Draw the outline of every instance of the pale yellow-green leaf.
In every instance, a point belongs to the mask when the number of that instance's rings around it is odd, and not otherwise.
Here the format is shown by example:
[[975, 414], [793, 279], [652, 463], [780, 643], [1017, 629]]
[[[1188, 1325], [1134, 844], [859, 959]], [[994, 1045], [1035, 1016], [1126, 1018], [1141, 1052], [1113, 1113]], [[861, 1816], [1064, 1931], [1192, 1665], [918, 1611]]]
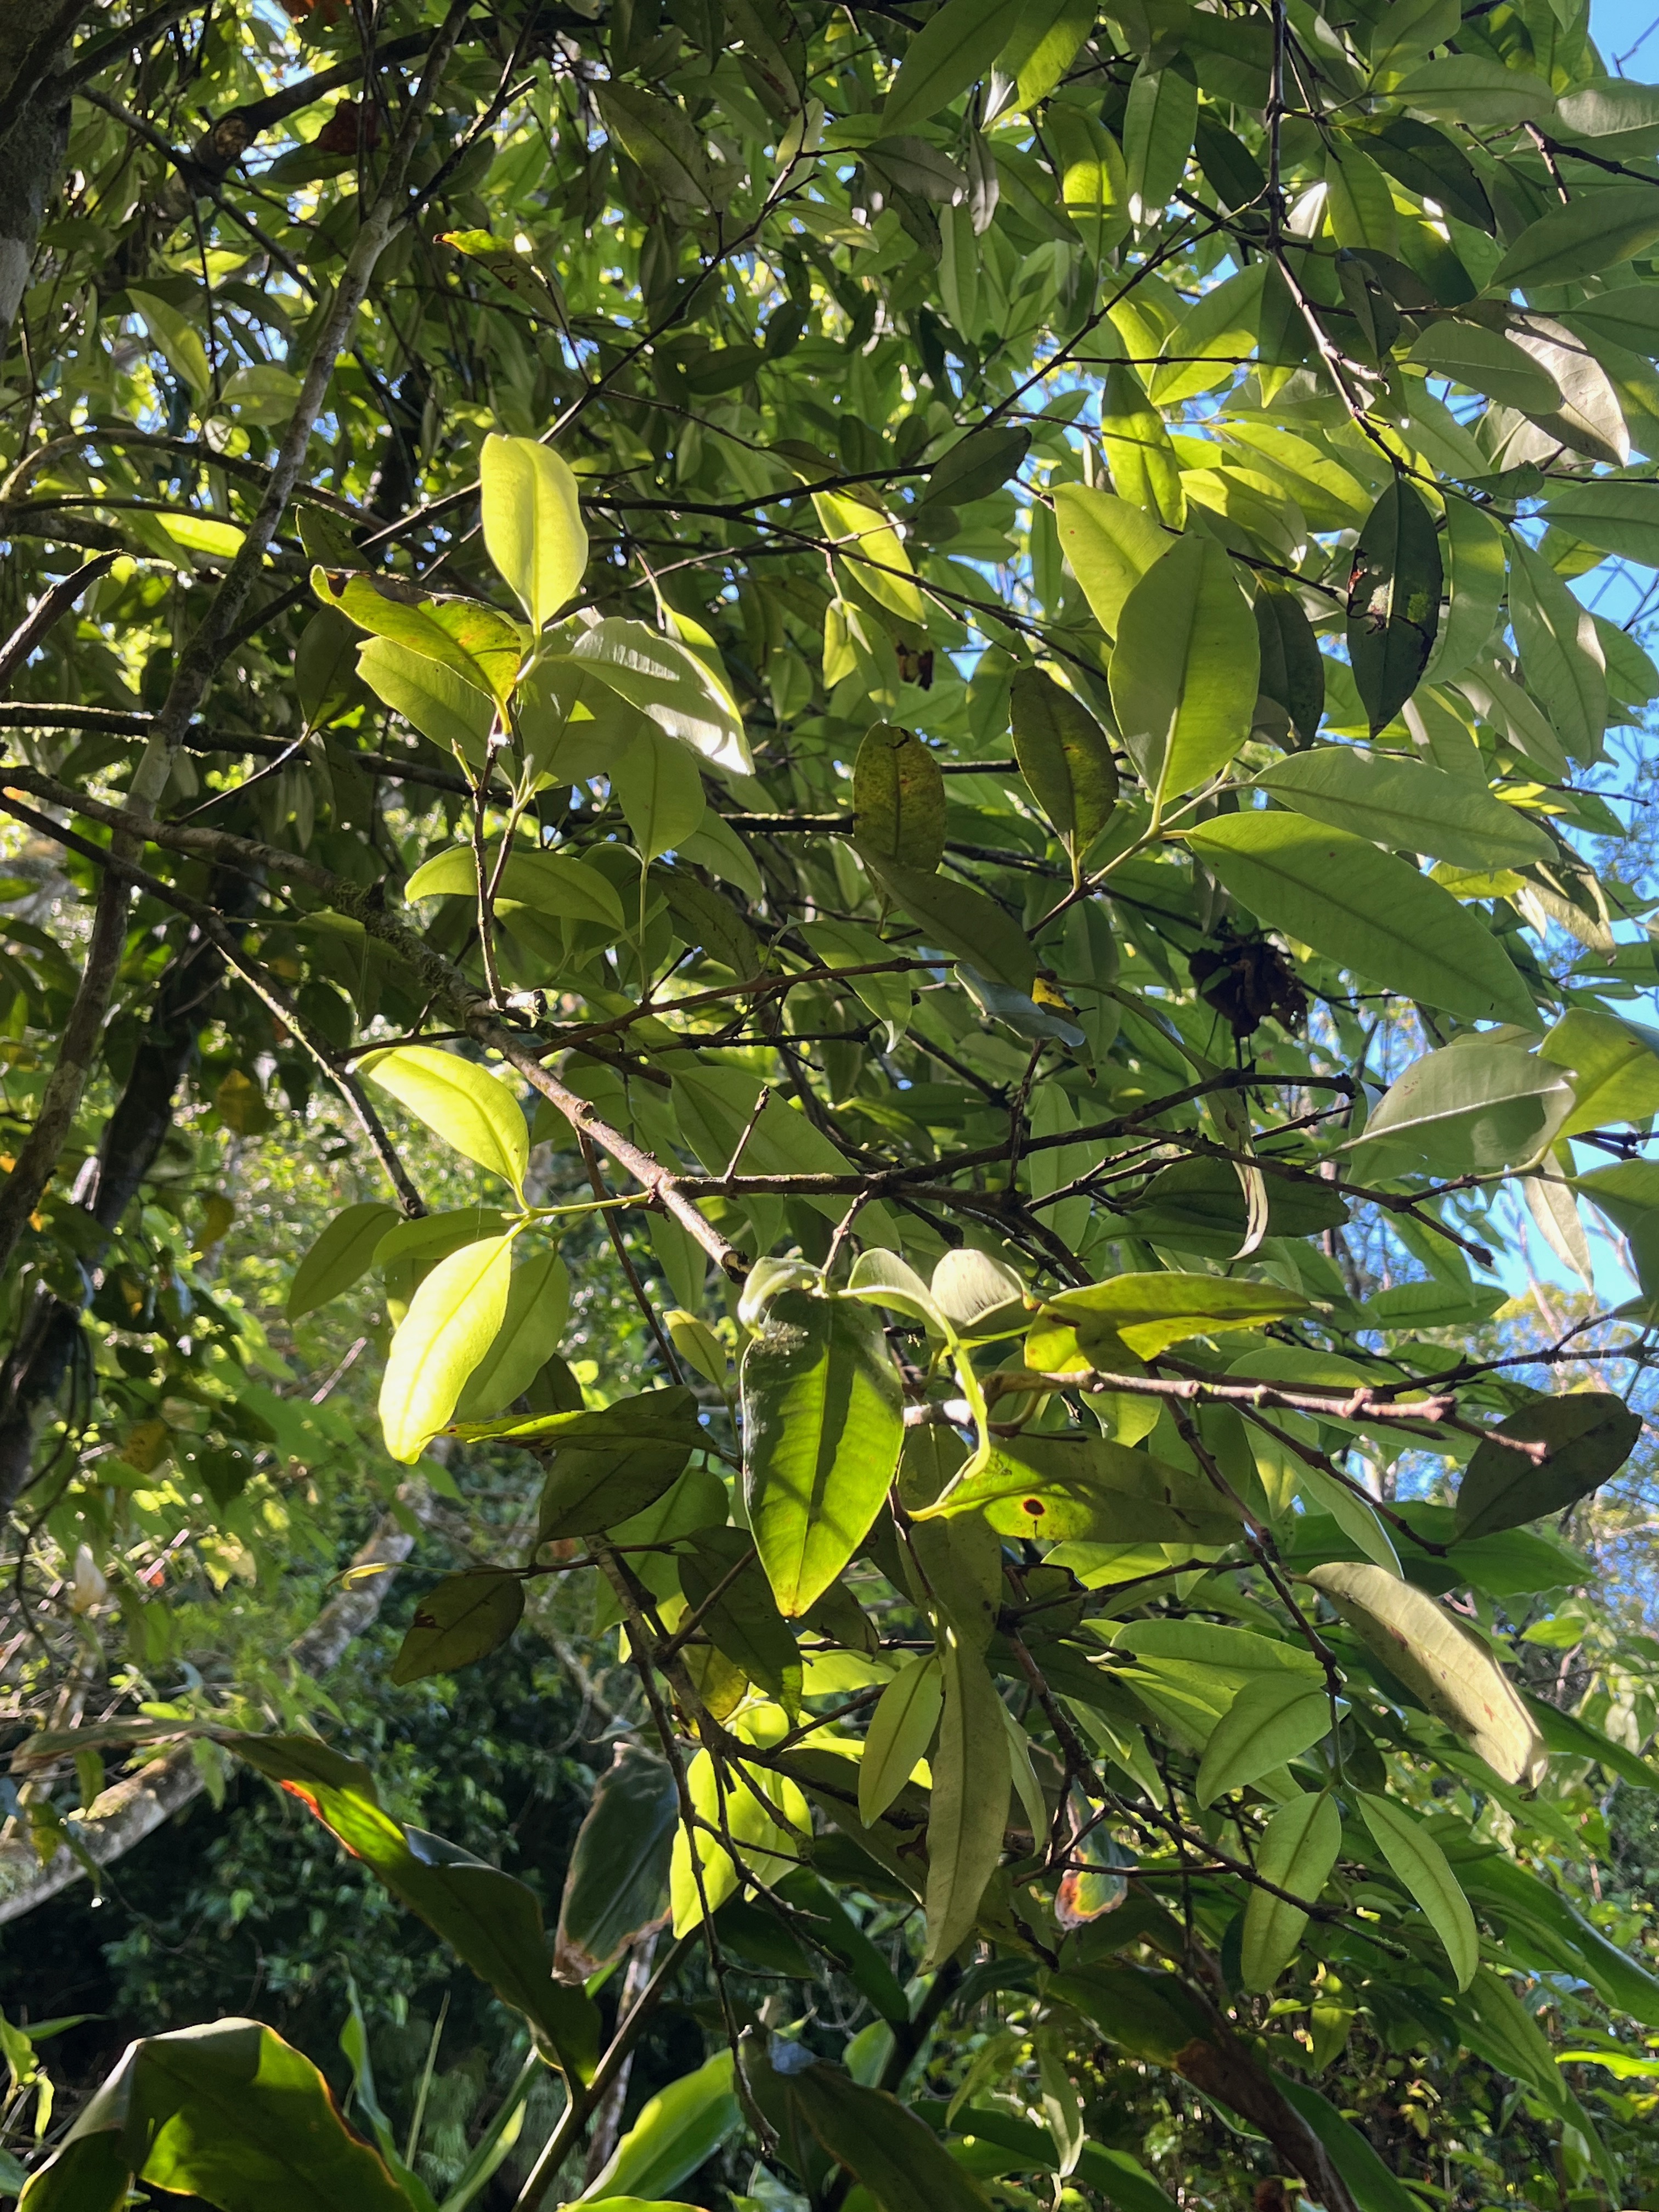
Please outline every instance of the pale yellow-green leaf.
[[372, 1082], [388, 1091], [445, 1142], [507, 1182], [520, 1194], [529, 1153], [528, 1128], [522, 1109], [511, 1091], [478, 1064], [432, 1047], [401, 1046], [364, 1060], [363, 1070]]
[[419, 1285], [392, 1341], [380, 1395], [380, 1412], [388, 1453], [399, 1462], [412, 1463], [451, 1417], [465, 1384], [489, 1350], [505, 1316], [510, 1285], [513, 1237], [504, 1235], [468, 1244], [439, 1262]]
[[587, 563], [587, 535], [581, 519], [577, 482], [568, 464], [553, 449], [532, 438], [491, 435], [485, 440], [480, 463], [483, 523], [486, 548], [498, 571], [517, 594], [537, 629], [543, 629], [575, 591]]

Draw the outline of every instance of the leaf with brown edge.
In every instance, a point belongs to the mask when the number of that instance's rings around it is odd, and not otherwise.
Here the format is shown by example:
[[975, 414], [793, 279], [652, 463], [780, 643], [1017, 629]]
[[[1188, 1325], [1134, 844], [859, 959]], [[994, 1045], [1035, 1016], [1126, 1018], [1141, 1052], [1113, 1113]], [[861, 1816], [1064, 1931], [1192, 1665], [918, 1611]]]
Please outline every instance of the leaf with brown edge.
[[391, 1673], [392, 1682], [403, 1685], [475, 1663], [508, 1639], [522, 1617], [525, 1602], [523, 1578], [510, 1571], [483, 1569], [447, 1577], [421, 1599]]

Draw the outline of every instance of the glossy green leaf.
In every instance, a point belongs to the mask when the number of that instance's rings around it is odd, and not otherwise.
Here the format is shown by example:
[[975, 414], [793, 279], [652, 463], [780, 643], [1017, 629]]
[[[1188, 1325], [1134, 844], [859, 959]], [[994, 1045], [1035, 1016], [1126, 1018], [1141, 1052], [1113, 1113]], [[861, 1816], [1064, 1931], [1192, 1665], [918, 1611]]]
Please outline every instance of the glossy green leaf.
[[1021, 21], [1022, 0], [945, 0], [910, 42], [880, 112], [883, 132], [908, 131], [934, 116], [988, 70]]
[[1159, 216], [1178, 184], [1193, 145], [1197, 118], [1197, 88], [1194, 79], [1175, 65], [1156, 66], [1149, 55], [1139, 63], [1131, 85], [1121, 130], [1133, 218], [1139, 224]]
[[900, 1382], [875, 1316], [860, 1304], [788, 1291], [772, 1301], [761, 1334], [748, 1346], [742, 1364], [745, 1498], [749, 1522], [768, 1578], [785, 1617], [795, 1618], [808, 1609], [837, 1577], [869, 1531], [896, 1468], [902, 1432]]
[[537, 1542], [591, 1535], [617, 1525], [655, 1503], [684, 1471], [690, 1454], [702, 1440], [695, 1401], [688, 1389], [677, 1386], [624, 1399], [602, 1409], [482, 1425], [482, 1433], [502, 1435], [550, 1455], [541, 1504]]
[[1589, 763], [1599, 757], [1607, 712], [1604, 658], [1590, 616], [1542, 556], [1517, 537], [1510, 545], [1510, 614], [1528, 682], [1548, 712], [1557, 735], [1571, 757]]
[[1552, 411], [1559, 403], [1559, 389], [1546, 368], [1500, 331], [1480, 323], [1453, 318], [1430, 323], [1413, 343], [1409, 357], [1434, 377], [1444, 377], [1506, 405], [1532, 413]]
[[378, 2153], [347, 2130], [324, 2078], [310, 2061], [261, 2022], [233, 2017], [133, 2042], [48, 2160], [27, 2179], [21, 2197], [29, 2212], [118, 2212], [135, 2181], [198, 2199], [228, 2212], [283, 2212], [300, 2202], [327, 2212], [409, 2212], [408, 2200]]
[[1443, 553], [1447, 602], [1425, 676], [1425, 682], [1437, 683], [1457, 677], [1491, 641], [1504, 595], [1506, 568], [1504, 538], [1487, 514], [1468, 501], [1452, 500], [1447, 503]]
[[362, 574], [347, 575], [339, 585], [323, 568], [312, 570], [312, 586], [328, 609], [337, 609], [374, 637], [396, 645], [421, 659], [436, 663], [462, 684], [501, 701], [510, 696], [522, 655], [522, 633], [506, 617], [482, 603], [460, 599], [416, 599]]
[[1537, 434], [1525, 434], [1516, 450], [1517, 459], [1532, 451], [1547, 455], [1556, 441], [1591, 459], [1621, 465], [1630, 460], [1630, 439], [1617, 388], [1595, 354], [1562, 323], [1535, 313], [1512, 326], [1516, 342], [1547, 369], [1563, 394], [1558, 409], [1534, 418]]
[[1265, 1673], [1246, 1680], [1206, 1743], [1196, 1782], [1197, 1802], [1202, 1807], [1246, 1785], [1303, 1752], [1332, 1729], [1332, 1704], [1324, 1686], [1296, 1672]]
[[848, 574], [858, 587], [886, 612], [914, 626], [920, 640], [927, 632], [926, 608], [908, 554], [884, 509], [866, 502], [855, 493], [824, 492], [814, 495], [814, 506], [825, 534], [840, 550]]
[[1392, 97], [1417, 113], [1473, 128], [1503, 129], [1548, 113], [1554, 103], [1549, 88], [1541, 79], [1522, 70], [1510, 70], [1501, 62], [1484, 55], [1459, 53], [1418, 64], [1392, 88]]
[[[1126, 362], [1114, 361], [1108, 365], [1100, 401], [1102, 435], [1115, 492], [1170, 531], [1181, 531], [1187, 517], [1186, 493], [1180, 464], [1161, 412], [1150, 400], [1137, 369]], [[1160, 554], [1167, 541], [1157, 540]]]
[[860, 852], [878, 860], [925, 873], [936, 870], [944, 855], [945, 835], [945, 782], [933, 754], [915, 732], [878, 722], [865, 733], [855, 758], [853, 775], [854, 836]]
[[1638, 185], [1595, 186], [1531, 222], [1510, 247], [1493, 273], [1492, 284], [1506, 291], [1517, 287], [1532, 290], [1562, 283], [1574, 283], [1640, 252], [1659, 238], [1659, 214], [1650, 193]]
[[881, 2212], [910, 2212], [922, 2205], [931, 2212], [988, 2212], [989, 2200], [977, 2181], [950, 2155], [929, 2127], [886, 2092], [862, 2086], [841, 2069], [820, 2061], [787, 2073], [787, 2106], [834, 2160], [857, 2178]]
[[1127, 173], [1119, 142], [1095, 118], [1069, 104], [1056, 103], [1048, 109], [1044, 128], [1054, 156], [1060, 191], [1060, 204], [1082, 240], [1086, 252], [1097, 263], [1122, 240], [1130, 228]]
[[986, 428], [971, 433], [948, 447], [929, 472], [927, 486], [927, 500], [942, 506], [962, 507], [988, 496], [1016, 475], [1030, 447], [1030, 433], [1020, 428]]
[[882, 862], [866, 854], [872, 876], [890, 901], [920, 927], [922, 944], [939, 946], [981, 972], [1028, 994], [1036, 976], [1037, 962], [1028, 935], [1017, 919], [988, 893], [955, 878]]
[[799, 1711], [802, 1675], [801, 1655], [793, 1632], [780, 1613], [747, 1532], [740, 1528], [707, 1528], [695, 1534], [680, 1553], [679, 1578], [688, 1605], [697, 1612], [708, 1640], [752, 1682], [793, 1711]]
[[1260, 682], [1262, 693], [1284, 708], [1291, 724], [1304, 744], [1314, 742], [1323, 714], [1325, 693], [1324, 662], [1307, 617], [1294, 592], [1264, 580], [1259, 584], [1254, 605], [1261, 658]]
[[1521, 867], [1556, 856], [1553, 841], [1519, 810], [1495, 799], [1479, 785], [1463, 782], [1432, 767], [1391, 756], [1334, 745], [1314, 749], [1273, 765], [1257, 780], [1263, 787], [1300, 813], [1401, 851], [1425, 853], [1469, 871]]
[[[1255, 1850], [1255, 1869], [1264, 1881], [1310, 1904], [1316, 1901], [1334, 1867], [1340, 1845], [1341, 1821], [1334, 1800], [1324, 1793], [1300, 1795], [1278, 1808], [1267, 1823]], [[1270, 1990], [1299, 1950], [1310, 1919], [1307, 1912], [1265, 1888], [1252, 1888], [1245, 1908], [1241, 1954], [1242, 1978], [1246, 1988], [1261, 1993]]]
[[474, 769], [482, 769], [487, 741], [496, 715], [492, 696], [441, 663], [384, 637], [372, 637], [358, 651], [358, 673], [375, 696], [437, 744], [460, 756]]
[[289, 1320], [298, 1320], [337, 1297], [362, 1279], [374, 1263], [377, 1249], [386, 1231], [402, 1218], [397, 1208], [379, 1201], [366, 1201], [347, 1206], [331, 1220], [299, 1263], [290, 1286], [286, 1308]]
[[668, 2212], [660, 2193], [681, 2185], [708, 2161], [739, 2124], [740, 2111], [733, 2084], [733, 2057], [722, 2050], [694, 2071], [673, 2081], [648, 2099], [605, 2164], [574, 2203], [605, 2202], [616, 2212]]
[[1147, 393], [1154, 406], [1164, 410], [1233, 378], [1252, 354], [1259, 334], [1262, 292], [1268, 264], [1259, 260], [1211, 288], [1182, 319], [1165, 342], [1163, 362], [1151, 377]]
[[1006, 1262], [967, 1246], [947, 1252], [936, 1265], [927, 1287], [933, 1304], [960, 1337], [983, 1340], [1021, 1333], [1027, 1324], [1030, 1310], [1023, 1279]]
[[683, 224], [694, 222], [708, 210], [713, 185], [708, 158], [695, 127], [677, 103], [615, 78], [599, 88], [597, 104], [606, 131], [644, 173], [673, 218]]
[[[597, 922], [621, 932], [624, 921], [623, 907], [612, 885], [597, 868], [567, 854], [521, 847], [510, 853], [500, 876], [496, 909], [507, 915], [518, 904], [562, 919]], [[415, 900], [441, 896], [478, 896], [476, 857], [470, 847], [457, 847], [433, 856], [414, 872], [404, 886], [405, 899]], [[492, 844], [485, 849], [492, 876], [499, 849]]]
[[[1456, 1504], [1460, 1536], [1476, 1537], [1519, 1525], [1564, 1510], [1607, 1481], [1626, 1462], [1642, 1431], [1642, 1417], [1620, 1399], [1603, 1391], [1582, 1391], [1544, 1399], [1505, 1419], [1477, 1447], [1460, 1484]], [[1528, 1443], [1546, 1447], [1537, 1457], [1514, 1447]]]
[[653, 725], [644, 723], [610, 764], [610, 781], [641, 856], [649, 860], [678, 847], [698, 829], [705, 816], [706, 800], [701, 772], [694, 754]]
[[866, 1826], [880, 1818], [904, 1787], [918, 1761], [926, 1755], [941, 1717], [944, 1692], [940, 1663], [935, 1655], [917, 1654], [909, 1658], [882, 1694], [872, 1714], [859, 1772], [859, 1812]]
[[447, 1577], [421, 1596], [390, 1675], [394, 1683], [405, 1684], [475, 1663], [508, 1639], [522, 1617], [525, 1602], [524, 1581], [514, 1572], [482, 1568]]
[[1347, 641], [1351, 666], [1374, 734], [1389, 722], [1413, 693], [1429, 661], [1440, 620], [1443, 563], [1433, 518], [1419, 494], [1402, 477], [1395, 477], [1377, 501], [1355, 546], [1348, 592]]
[[[811, 1814], [803, 1793], [791, 1777], [734, 1757], [718, 1771], [708, 1752], [700, 1752], [690, 1762], [685, 1780], [692, 1807], [702, 1823], [690, 1838], [683, 1823], [675, 1832], [670, 1881], [673, 1930], [681, 1936], [695, 1928], [741, 1888], [747, 1875], [775, 1885], [799, 1861], [811, 1833]], [[741, 1717], [736, 1726], [775, 1742], [785, 1717], [775, 1706]]]
[[1168, 801], [1200, 787], [1228, 763], [1247, 736], [1260, 679], [1260, 648], [1254, 617], [1234, 577], [1231, 562], [1215, 539], [1194, 535], [1180, 538], [1135, 586], [1121, 606], [1109, 673], [1113, 707], [1126, 745], [1147, 787]]
[[1274, 2087], [1329, 2155], [1331, 2163], [1348, 2188], [1360, 2212], [1411, 2212], [1418, 2199], [1374, 2148], [1368, 2137], [1316, 2088], [1290, 2075], [1274, 2073]]
[[1489, 931], [1442, 887], [1398, 859], [1340, 830], [1317, 827], [1292, 815], [1257, 811], [1210, 822], [1188, 833], [1188, 842], [1233, 895], [1264, 921], [1382, 987], [1473, 1019], [1499, 1019], [1532, 1024], [1535, 1017], [1522, 981]]
[[536, 629], [544, 629], [574, 592], [587, 564], [587, 535], [581, 519], [576, 480], [567, 463], [552, 448], [533, 439], [492, 435], [485, 439], [480, 461], [483, 525], [486, 547], [495, 565], [519, 598]]
[[1294, 1468], [1296, 1490], [1313, 1510], [1329, 1516], [1354, 1548], [1363, 1557], [1394, 1576], [1402, 1572], [1395, 1543], [1379, 1515], [1367, 1501], [1316, 1464], [1304, 1462]]
[[1139, 1358], [1152, 1358], [1172, 1345], [1195, 1335], [1262, 1326], [1305, 1310], [1305, 1302], [1297, 1294], [1267, 1284], [1201, 1274], [1130, 1273], [1076, 1289], [1051, 1294], [1044, 1302], [1045, 1311], [1057, 1315], [1085, 1338], [1092, 1332], [1115, 1336]]
[[1659, 562], [1659, 484], [1650, 479], [1623, 481], [1592, 477], [1575, 483], [1548, 499], [1542, 511], [1550, 522], [1571, 536], [1607, 553], [1650, 566]]
[[1054, 1434], [1031, 1432], [995, 1441], [936, 1506], [917, 1511], [918, 1525], [927, 1525], [929, 1514], [981, 1515], [999, 1534], [1041, 1540], [1152, 1541], [1191, 1545], [1228, 1544], [1241, 1534], [1235, 1507], [1202, 1479], [1085, 1430]]
[[714, 655], [702, 653], [679, 636], [665, 635], [637, 620], [608, 616], [582, 631], [573, 647], [568, 665], [584, 682], [597, 682], [618, 700], [636, 709], [667, 737], [680, 742], [716, 768], [735, 775], [750, 773], [753, 764], [739, 713]]
[[1355, 1631], [1363, 1644], [1429, 1712], [1449, 1725], [1504, 1781], [1531, 1785], [1540, 1778], [1547, 1764], [1546, 1748], [1525, 1707], [1484, 1643], [1428, 1595], [1369, 1563], [1313, 1567], [1308, 1577]]
[[1576, 1103], [1559, 1133], [1568, 1138], [1587, 1130], [1642, 1121], [1659, 1110], [1659, 1034], [1601, 1009], [1574, 1006], [1550, 1030], [1540, 1048], [1540, 1056], [1571, 1073]]
[[928, 1285], [899, 1255], [873, 1248], [860, 1253], [847, 1282], [849, 1296], [921, 1322], [935, 1336], [942, 1338], [949, 1334], [949, 1326], [933, 1299]]
[[504, 1085], [477, 1063], [429, 1046], [404, 1046], [364, 1059], [362, 1070], [372, 1082], [392, 1095], [446, 1143], [507, 1182], [520, 1195], [529, 1154], [528, 1127], [518, 1101]]
[[1479, 1963], [1479, 1937], [1470, 1905], [1443, 1850], [1425, 1826], [1390, 1799], [1362, 1790], [1357, 1795], [1364, 1820], [1388, 1864], [1425, 1913], [1447, 1954], [1460, 1990], [1468, 1988]]
[[939, 1654], [944, 1694], [937, 1746], [930, 1761], [933, 1779], [927, 1827], [927, 1873], [925, 1905], [928, 1940], [924, 1967], [937, 1966], [951, 1957], [972, 1930], [987, 1887], [1000, 1862], [1009, 1798], [1010, 1754], [1004, 1708], [983, 1661], [951, 1635], [945, 1638]]
[[418, 1286], [392, 1340], [381, 1385], [379, 1409], [387, 1450], [393, 1459], [408, 1464], [416, 1460], [432, 1438], [448, 1423], [468, 1378], [486, 1356], [505, 1319], [512, 1273], [513, 1237], [505, 1236], [470, 1243], [438, 1262]]

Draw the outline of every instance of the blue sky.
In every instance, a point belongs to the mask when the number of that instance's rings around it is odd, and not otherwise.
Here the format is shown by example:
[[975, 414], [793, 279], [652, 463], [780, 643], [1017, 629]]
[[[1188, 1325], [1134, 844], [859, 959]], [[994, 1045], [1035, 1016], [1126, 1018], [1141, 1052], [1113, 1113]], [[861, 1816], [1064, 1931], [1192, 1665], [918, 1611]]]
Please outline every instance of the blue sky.
[[[1659, 28], [1654, 28], [1644, 45], [1632, 52], [1643, 33], [1659, 23], [1659, 0], [1592, 0], [1591, 16], [1592, 33], [1610, 70], [1646, 81], [1659, 81]], [[1620, 70], [1620, 57], [1629, 55]]]

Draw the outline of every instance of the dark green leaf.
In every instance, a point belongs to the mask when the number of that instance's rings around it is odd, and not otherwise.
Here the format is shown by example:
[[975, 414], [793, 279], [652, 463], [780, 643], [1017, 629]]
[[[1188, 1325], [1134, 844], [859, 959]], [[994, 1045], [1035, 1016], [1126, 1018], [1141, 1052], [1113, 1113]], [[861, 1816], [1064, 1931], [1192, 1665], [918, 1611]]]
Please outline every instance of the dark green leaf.
[[[1625, 1464], [1642, 1432], [1642, 1418], [1621, 1400], [1605, 1392], [1588, 1391], [1548, 1398], [1507, 1418], [1477, 1447], [1460, 1484], [1456, 1504], [1460, 1535], [1475, 1537], [1516, 1527], [1567, 1508], [1607, 1480]], [[1544, 1448], [1536, 1457], [1522, 1449], [1528, 1444]]]
[[1305, 745], [1314, 743], [1323, 712], [1325, 691], [1324, 664], [1314, 632], [1301, 604], [1291, 591], [1264, 581], [1258, 588], [1254, 604], [1261, 659], [1260, 683], [1262, 693], [1284, 708], [1292, 727]]
[[523, 1615], [525, 1601], [523, 1579], [510, 1571], [484, 1569], [449, 1577], [422, 1596], [392, 1670], [391, 1680], [401, 1685], [472, 1664], [507, 1640]]
[[1011, 693], [1014, 749], [1022, 773], [1077, 866], [1112, 816], [1118, 797], [1118, 776], [1108, 737], [1079, 698], [1039, 669], [1023, 670], [1015, 677]]
[[709, 1640], [750, 1680], [770, 1695], [798, 1712], [803, 1663], [794, 1635], [781, 1614], [748, 1532], [737, 1528], [707, 1528], [696, 1536], [680, 1557], [679, 1579], [689, 1606], [698, 1611]]
[[1414, 690], [1428, 662], [1438, 629], [1443, 569], [1433, 519], [1419, 494], [1402, 477], [1395, 477], [1379, 498], [1356, 544], [1348, 589], [1347, 641], [1351, 666], [1374, 734], [1394, 719]]
[[1014, 917], [986, 892], [952, 878], [881, 860], [866, 851], [864, 855], [878, 885], [894, 904], [919, 926], [923, 945], [936, 945], [994, 979], [1028, 994], [1036, 975], [1037, 960], [1026, 933]]
[[311, 2062], [259, 2021], [230, 2018], [134, 2042], [46, 2163], [30, 2178], [21, 2197], [29, 2212], [118, 2212], [136, 2180], [166, 2192], [195, 2197], [227, 2212], [289, 2212], [300, 2203], [324, 2212], [410, 2212], [409, 2203], [379, 2154], [345, 2128], [324, 2078]]
[[666, 1915], [669, 1863], [679, 1805], [672, 1773], [665, 1759], [641, 1746], [618, 1742], [611, 1765], [602, 1773], [576, 1837], [563, 1887], [555, 1950], [556, 1970], [562, 1979], [580, 1983], [616, 1960], [640, 1934]]
[[301, 1261], [289, 1289], [286, 1309], [289, 1320], [296, 1320], [333, 1299], [361, 1279], [374, 1263], [376, 1250], [386, 1232], [402, 1218], [396, 1208], [381, 1202], [368, 1201], [348, 1206], [332, 1220]]
[[500, 1435], [550, 1453], [541, 1504], [538, 1543], [598, 1533], [622, 1522], [651, 1504], [677, 1480], [702, 1434], [695, 1402], [689, 1389], [676, 1388], [623, 1400], [604, 1409], [483, 1425], [483, 1433]]

